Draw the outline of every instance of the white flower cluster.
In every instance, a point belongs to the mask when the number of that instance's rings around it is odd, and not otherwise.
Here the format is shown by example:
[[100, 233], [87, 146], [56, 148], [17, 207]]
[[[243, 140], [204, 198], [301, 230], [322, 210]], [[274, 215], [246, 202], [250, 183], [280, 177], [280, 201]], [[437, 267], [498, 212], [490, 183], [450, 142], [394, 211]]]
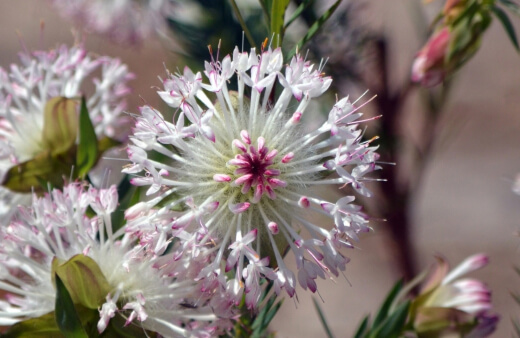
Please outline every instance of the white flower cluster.
[[[208, 305], [207, 296], [211, 292], [202, 293], [193, 280], [185, 278], [196, 265], [188, 265], [185, 261], [172, 259], [173, 254], [157, 256], [136, 242], [137, 238], [122, 228], [112, 231], [111, 215], [117, 207], [118, 198], [115, 186], [105, 189], [86, 188], [79, 184], [70, 184], [61, 191], [55, 190], [41, 198], [34, 196], [32, 207], [21, 207], [18, 219], [6, 227], [0, 228], [2, 238], [0, 274], [2, 278], [0, 288], [13, 294], [0, 304], [0, 325], [10, 325], [26, 318], [37, 317], [53, 311], [55, 304], [55, 292], [51, 275], [53, 258], [63, 263], [77, 255], [89, 256], [99, 267], [110, 288], [106, 296], [106, 301], [99, 309], [98, 332], [103, 332], [117, 312], [126, 317], [126, 325], [137, 322], [144, 329], [160, 333], [167, 337], [187, 335], [193, 318], [198, 319], [198, 332], [216, 332], [211, 321], [216, 321], [217, 317]], [[93, 210], [96, 215], [90, 218], [86, 216], [87, 209]], [[201, 327], [200, 322], [208, 322], [205, 326]]]
[[[369, 231], [368, 218], [350, 195], [331, 201], [309, 188], [318, 185], [352, 186], [358, 193], [368, 197], [372, 195], [365, 185], [367, 174], [378, 169], [376, 148], [362, 138], [363, 134], [358, 125], [361, 114], [347, 98], [340, 99], [332, 108], [326, 121], [313, 131], [306, 133], [300, 123], [302, 116], [308, 114], [311, 101], [329, 89], [332, 79], [323, 76], [322, 70], [297, 55], [284, 67], [281, 49], [241, 52], [236, 48], [232, 56], [228, 55], [221, 61], [212, 60], [204, 65], [208, 82], [204, 82], [201, 73], [194, 73], [186, 67], [182, 75], [169, 74], [164, 81], [164, 90], [157, 92], [165, 102], [177, 110], [173, 123], [167, 121], [160, 112], [149, 106], [142, 107], [128, 149], [129, 159], [133, 162], [123, 172], [137, 175], [131, 182], [139, 186], [148, 186], [147, 195], [154, 195], [149, 201], [139, 203], [126, 212], [130, 228], [149, 234], [155, 229], [157, 238], [179, 238], [193, 255], [204, 255], [202, 248], [212, 256], [212, 262], [197, 278], [210, 281], [226, 279], [217, 277], [233, 269], [234, 275], [221, 287], [228, 290], [230, 300], [237, 304], [245, 291], [247, 307], [255, 309], [260, 295], [260, 278], [272, 280], [278, 293], [283, 289], [291, 296], [295, 295], [296, 279], [304, 289], [316, 290], [315, 278], [337, 276], [349, 259], [339, 251], [343, 248], [352, 248], [351, 240], [357, 241], [359, 233]], [[327, 216], [334, 222], [330, 230], [308, 220], [306, 215], [311, 212]], [[285, 247], [289, 247], [296, 257], [297, 276], [285, 265], [282, 258]], [[166, 216], [173, 220], [166, 226], [153, 226], [163, 221]], [[185, 209], [177, 214], [171, 211], [181, 206]], [[308, 236], [304, 237], [297, 227], [306, 231]], [[162, 160], [156, 160], [155, 154], [162, 154]], [[223, 272], [220, 264], [224, 259], [226, 264]]]
[[[98, 137], [103, 135], [121, 138], [116, 129], [127, 119], [122, 113], [126, 108], [125, 96], [131, 91], [127, 84], [134, 76], [120, 60], [105, 56], [93, 57], [81, 45], [70, 47], [62, 45], [55, 49], [47, 51], [20, 52], [20, 64], [12, 64], [8, 71], [0, 67], [0, 181], [3, 181], [5, 173], [13, 166], [32, 159], [44, 150], [43, 136], [45, 107], [49, 100], [56, 97], [79, 98], [84, 92], [83, 86], [88, 82], [92, 83], [94, 90], [87, 100], [87, 105], [91, 119]], [[30, 195], [16, 194], [0, 186], [0, 224], [7, 224], [14, 210], [13, 206], [30, 203]], [[94, 76], [96, 71], [100, 73], [100, 77]]]

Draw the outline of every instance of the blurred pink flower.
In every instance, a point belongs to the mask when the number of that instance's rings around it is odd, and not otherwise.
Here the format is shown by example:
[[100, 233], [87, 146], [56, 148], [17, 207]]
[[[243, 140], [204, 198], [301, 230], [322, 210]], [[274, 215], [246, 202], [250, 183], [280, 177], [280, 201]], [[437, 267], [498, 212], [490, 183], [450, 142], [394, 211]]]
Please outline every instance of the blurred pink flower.
[[468, 273], [482, 268], [488, 264], [490, 258], [484, 254], [476, 254], [466, 259], [450, 271], [447, 262], [439, 256], [437, 264], [430, 272], [430, 276], [411, 306], [414, 319], [414, 326], [417, 331], [426, 334], [444, 334], [457, 332], [466, 334], [467, 337], [485, 337], [493, 332], [499, 320], [498, 316], [489, 312], [492, 308], [491, 297], [491, 290], [480, 280], [460, 277]]
[[[5, 174], [11, 167], [34, 158], [44, 150], [43, 134], [44, 124], [44, 112], [48, 101], [56, 97], [63, 97], [71, 99], [79, 99], [85, 92], [85, 87], [92, 87], [91, 92], [86, 98], [87, 108], [97, 136], [117, 137], [120, 141], [125, 138], [124, 133], [118, 133], [129, 119], [122, 113], [126, 108], [125, 96], [130, 93], [128, 82], [135, 77], [120, 60], [106, 56], [91, 56], [81, 44], [70, 47], [63, 45], [49, 51], [36, 50], [32, 52], [26, 51], [20, 52], [20, 63], [11, 65], [9, 70], [0, 67], [0, 182], [2, 182]], [[30, 202], [30, 195], [14, 193], [0, 186], [0, 224], [6, 224], [19, 203], [26, 204]]]
[[417, 82], [426, 87], [432, 87], [441, 83], [446, 75], [445, 62], [447, 48], [450, 40], [450, 30], [446, 27], [437, 32], [431, 37], [423, 48], [417, 54], [412, 66], [411, 78], [413, 82]]
[[49, 0], [60, 13], [66, 18], [76, 24], [78, 24], [87, 31], [106, 36], [117, 43], [124, 44], [139, 44], [157, 30], [163, 29], [166, 24], [166, 17], [171, 11], [171, 1], [167, 0]]

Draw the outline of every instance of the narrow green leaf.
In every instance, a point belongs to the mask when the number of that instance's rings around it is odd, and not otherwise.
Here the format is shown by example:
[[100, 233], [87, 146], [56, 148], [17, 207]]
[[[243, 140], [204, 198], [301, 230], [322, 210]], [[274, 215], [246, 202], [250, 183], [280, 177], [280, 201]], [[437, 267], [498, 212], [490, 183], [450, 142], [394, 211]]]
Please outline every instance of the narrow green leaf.
[[53, 156], [65, 153], [75, 144], [77, 136], [78, 125], [77, 100], [63, 97], [53, 97], [47, 101], [44, 110], [44, 124], [42, 134], [42, 140], [44, 149], [49, 150]]
[[9, 328], [7, 332], [1, 335], [1, 337], [6, 338], [59, 338], [64, 337], [56, 323], [54, 312], [51, 312], [36, 318], [32, 318], [15, 324]]
[[248, 41], [252, 47], [257, 48], [255, 41], [250, 31], [249, 30], [247, 25], [242, 16], [237, 4], [235, 0], [230, 0], [230, 2], [236, 17], [238, 20], [248, 40]]
[[280, 308], [283, 303], [283, 300], [281, 300], [275, 304], [269, 311], [266, 315], [264, 319], [264, 323], [265, 327], [268, 327], [270, 323]]
[[462, 12], [451, 24], [452, 27], [456, 26], [464, 20], [472, 18], [474, 14], [478, 11], [479, 7], [479, 2], [475, 1], [472, 4], [465, 8]]
[[368, 315], [366, 316], [365, 316], [355, 333], [354, 338], [360, 338], [364, 337], [365, 333], [366, 329], [367, 330], [369, 322], [369, 315]]
[[520, 51], [520, 49], [516, 35], [514, 27], [509, 19], [509, 18], [505, 12], [500, 8], [496, 6], [493, 6], [492, 9], [495, 15], [499, 20], [502, 24], [509, 38], [517, 51]]
[[520, 337], [520, 325], [518, 321], [513, 319], [511, 319], [511, 320], [513, 324], [514, 329], [517, 336], [518, 337]]
[[97, 138], [92, 121], [91, 121], [86, 103], [85, 97], [82, 97], [81, 102], [81, 106], [79, 120], [79, 141], [77, 150], [76, 163], [79, 177], [84, 177], [96, 163], [98, 159], [98, 143]]
[[291, 16], [291, 18], [285, 23], [284, 28], [285, 29], [289, 27], [302, 13], [304, 10], [311, 6], [314, 2], [314, 0], [304, 0], [295, 10]]
[[408, 311], [410, 306], [410, 301], [406, 301], [397, 307], [395, 311], [378, 326], [370, 335], [371, 338], [385, 337], [386, 338], [395, 338], [400, 337], [404, 329], [406, 323], [406, 319], [408, 315]]
[[261, 309], [257, 315], [251, 326], [252, 329], [260, 331], [262, 328], [264, 323], [264, 319], [272, 305], [273, 305], [276, 299], [273, 295]]
[[89, 338], [83, 327], [80, 320], [71, 297], [67, 289], [57, 273], [55, 274], [56, 292], [55, 318], [58, 326], [62, 334], [67, 338]]
[[513, 298], [514, 299], [516, 303], [520, 305], [520, 295], [512, 293], [510, 293]]
[[399, 280], [393, 287], [387, 296], [377, 314], [372, 325], [372, 329], [377, 327], [387, 318], [390, 307], [393, 302], [395, 298], [399, 293], [403, 286], [403, 284], [402, 280]]
[[520, 8], [519, 4], [511, 0], [499, 0], [499, 2], [512, 12], [518, 16], [520, 16]]
[[282, 44], [284, 32], [284, 23], [285, 13], [290, 0], [273, 0], [271, 5], [270, 12], [270, 34], [273, 41], [273, 47], [276, 48], [281, 46]]
[[267, 21], [267, 25], [270, 26], [270, 18], [269, 13], [270, 15], [270, 9], [272, 5], [272, 0], [259, 0], [260, 3], [265, 16]]
[[327, 322], [324, 314], [320, 306], [315, 298], [311, 298], [313, 299], [314, 306], [319, 316], [320, 321], [325, 331], [328, 338], [332, 338], [334, 337], [330, 328]]
[[80, 254], [74, 256], [66, 262], [60, 264], [56, 258], [52, 261], [52, 270], [66, 286], [74, 303], [82, 305], [90, 309], [97, 309], [104, 301], [106, 296], [110, 291], [110, 285], [94, 260], [87, 256]]
[[139, 191], [137, 187], [132, 185], [130, 182], [129, 176], [125, 175], [119, 184], [117, 188], [119, 199], [119, 204], [115, 211], [111, 214], [113, 232], [115, 233], [119, 229], [123, 227], [126, 222], [124, 216], [124, 212], [138, 201], [138, 197], [134, 198], [136, 194], [139, 194]]
[[323, 25], [330, 17], [338, 7], [342, 0], [338, 0], [326, 11], [325, 11], [323, 15], [315, 22], [311, 26], [308, 31], [305, 35], [292, 50], [288, 53], [287, 58], [288, 59], [292, 58], [296, 53], [296, 51], [301, 49], [319, 30]]

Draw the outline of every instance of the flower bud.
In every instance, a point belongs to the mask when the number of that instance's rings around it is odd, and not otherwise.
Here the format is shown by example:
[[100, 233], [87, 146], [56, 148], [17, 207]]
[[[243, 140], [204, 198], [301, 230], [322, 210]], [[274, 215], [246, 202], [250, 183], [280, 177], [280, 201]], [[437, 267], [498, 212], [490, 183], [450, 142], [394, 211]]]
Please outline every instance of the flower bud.
[[424, 47], [420, 50], [415, 59], [412, 66], [412, 71], [411, 78], [413, 82], [417, 82], [426, 87], [432, 87], [441, 83], [445, 76], [444, 62], [447, 48], [450, 38], [450, 33], [449, 29], [445, 27], [430, 38]]

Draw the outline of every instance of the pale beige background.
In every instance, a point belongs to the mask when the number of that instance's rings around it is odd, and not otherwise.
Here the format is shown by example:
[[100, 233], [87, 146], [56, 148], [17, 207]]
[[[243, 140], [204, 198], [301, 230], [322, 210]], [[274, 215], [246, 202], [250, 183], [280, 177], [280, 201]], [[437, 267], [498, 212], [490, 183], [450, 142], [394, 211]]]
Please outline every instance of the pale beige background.
[[[415, 224], [413, 235], [418, 260], [423, 267], [432, 262], [432, 254], [441, 252], [455, 264], [472, 253], [487, 252], [491, 257], [491, 265], [485, 270], [474, 275], [487, 281], [494, 291], [494, 302], [503, 319], [494, 337], [510, 337], [512, 332], [510, 317], [520, 317], [520, 309], [509, 296], [510, 291], [520, 292], [520, 278], [512, 270], [512, 265], [520, 265], [519, 238], [514, 234], [520, 227], [520, 197], [513, 194], [510, 189], [513, 178], [520, 169], [520, 58], [507, 40], [498, 22], [494, 22], [478, 54], [461, 73], [452, 98], [447, 108], [447, 127], [451, 127], [449, 137], [445, 139], [428, 169], [424, 186], [418, 195], [413, 213]], [[397, 277], [391, 266], [383, 241], [384, 223], [374, 225], [376, 232], [365, 236], [359, 244], [359, 250], [350, 251], [351, 262], [348, 266], [346, 273], [351, 285], [341, 278], [335, 282], [320, 281], [319, 290], [325, 302], [322, 306], [336, 337], [349, 337], [364, 314], [374, 310]], [[0, 5], [0, 64], [4, 67], [15, 61], [19, 46], [17, 30], [29, 48], [51, 47], [60, 42], [72, 42], [70, 25], [58, 17], [40, 0], [1, 0]], [[92, 51], [122, 58], [139, 77], [134, 82], [135, 91], [128, 110], [135, 113], [137, 106], [142, 104], [141, 95], [148, 103], [159, 104], [153, 86], [161, 85], [156, 76], [165, 74], [163, 63], [171, 59], [157, 40], [150, 40], [138, 51], [115, 46], [99, 37], [88, 37], [87, 45]], [[369, 18], [375, 26], [385, 30], [391, 37], [394, 69], [393, 78], [399, 82], [407, 75], [412, 56], [419, 46], [415, 36], [414, 28], [405, 12], [406, 3], [413, 0], [373, 0]], [[288, 298], [272, 326], [280, 337], [322, 337], [324, 333], [313, 309], [309, 294], [299, 291], [299, 304]], [[44, 40], [40, 39], [40, 22], [43, 18], [45, 22]], [[416, 107], [412, 101], [409, 108], [412, 116]], [[413, 122], [406, 126], [413, 131]]]

